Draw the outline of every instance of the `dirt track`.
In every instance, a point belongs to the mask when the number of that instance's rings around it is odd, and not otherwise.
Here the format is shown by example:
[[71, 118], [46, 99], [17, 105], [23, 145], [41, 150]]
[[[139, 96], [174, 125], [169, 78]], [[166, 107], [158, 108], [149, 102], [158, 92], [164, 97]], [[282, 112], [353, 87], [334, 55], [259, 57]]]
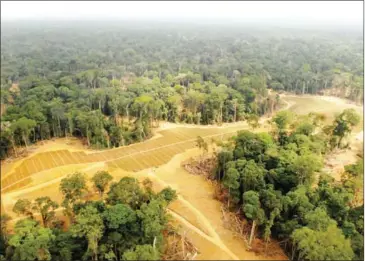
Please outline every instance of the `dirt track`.
[[[155, 138], [145, 142], [128, 146], [99, 152], [60, 150], [38, 152], [14, 164], [7, 173], [2, 173], [1, 191], [2, 195], [2, 206], [6, 212], [12, 215], [11, 209], [15, 201], [19, 198], [35, 199], [37, 197], [47, 195], [60, 202], [61, 196], [58, 187], [60, 180], [68, 174], [78, 170], [90, 175], [101, 169], [106, 169], [110, 171], [116, 180], [125, 175], [132, 175], [141, 179], [149, 177], [154, 181], [154, 185], [159, 189], [168, 185], [177, 190], [179, 197], [177, 201], [172, 204], [169, 211], [175, 219], [184, 229], [189, 231], [189, 238], [201, 252], [196, 259], [283, 259], [283, 254], [272, 257], [259, 256], [247, 251], [243, 241], [236, 239], [232, 233], [223, 227], [220, 210], [220, 203], [212, 198], [213, 188], [202, 178], [187, 174], [180, 166], [181, 161], [200, 152], [195, 148], [195, 138], [199, 135], [208, 140], [212, 138], [225, 138], [235, 134], [237, 130], [249, 128], [246, 123], [234, 123], [219, 127], [211, 126], [207, 127], [199, 126], [192, 127], [167, 125], [161, 128]], [[288, 107], [296, 113], [303, 114], [313, 111], [322, 111], [329, 115], [349, 107], [354, 107], [352, 105], [316, 97], [301, 97], [287, 96], [283, 99], [288, 102]], [[155, 173], [150, 172], [151, 167], [158, 167]]]

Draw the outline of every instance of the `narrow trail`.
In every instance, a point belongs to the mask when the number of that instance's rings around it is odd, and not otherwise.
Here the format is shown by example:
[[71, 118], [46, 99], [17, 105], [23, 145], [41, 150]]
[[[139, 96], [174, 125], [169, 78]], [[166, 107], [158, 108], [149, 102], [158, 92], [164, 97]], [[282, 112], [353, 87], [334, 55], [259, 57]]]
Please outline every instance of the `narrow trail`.
[[[224, 244], [221, 239], [212, 226], [207, 218], [196, 208], [188, 201], [184, 199], [181, 195], [178, 195], [177, 201], [178, 200], [179, 201], [191, 210], [196, 216], [200, 222], [199, 223], [203, 225], [208, 230], [209, 234], [210, 235], [207, 235], [202, 231], [200, 229], [193, 225], [189, 222], [183, 217], [177, 213], [171, 210], [170, 211], [171, 214], [172, 212], [174, 217], [179, 217], [180, 222], [183, 218], [183, 223], [189, 223], [188, 227], [190, 228], [194, 228], [194, 231], [198, 231], [203, 234], [207, 236], [209, 236], [211, 242], [215, 243], [215, 244], [228, 254], [235, 260], [239, 260], [239, 258], [230, 251]], [[154, 180], [158, 182], [165, 187], [169, 186], [169, 184], [168, 184], [158, 177], [151, 171], [145, 176], [149, 177], [153, 177]], [[179, 193], [179, 191], [176, 192]]]
[[185, 227], [193, 231], [218, 247], [225, 252], [230, 256], [232, 260], [240, 260], [237, 256], [230, 251], [221, 241], [221, 240], [214, 239], [208, 236], [200, 230], [190, 223], [183, 217], [174, 212], [169, 209], [168, 208], [168, 213], [181, 223], [185, 225]]

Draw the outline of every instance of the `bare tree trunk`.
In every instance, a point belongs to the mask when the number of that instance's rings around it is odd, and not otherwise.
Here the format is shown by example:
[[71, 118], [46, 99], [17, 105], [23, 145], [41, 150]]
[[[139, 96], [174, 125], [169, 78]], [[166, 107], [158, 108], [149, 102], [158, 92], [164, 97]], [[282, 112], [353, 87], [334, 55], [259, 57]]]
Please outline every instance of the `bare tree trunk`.
[[89, 134], [88, 129], [87, 127], [86, 131], [87, 141], [88, 146], [90, 146]]
[[220, 122], [222, 125], [223, 119], [223, 105], [221, 105], [220, 108]]
[[125, 141], [123, 135], [121, 135], [122, 137], [122, 146], [125, 146]]
[[268, 241], [268, 240], [269, 239], [265, 240], [265, 250], [264, 251], [266, 257], [267, 253]]
[[250, 236], [249, 242], [249, 246], [251, 246], [254, 235], [256, 225], [256, 221], [254, 219], [252, 226]]
[[126, 111], [129, 124], [130, 123], [129, 112], [128, 108], [129, 106], [128, 104], [126, 107]]
[[27, 139], [24, 133], [22, 136], [22, 137], [26, 147], [27, 150], [28, 148]]
[[297, 90], [298, 80], [297, 82], [296, 80], [295, 89], [295, 93]]
[[235, 101], [234, 108], [234, 122], [236, 122], [237, 118], [237, 101]]
[[13, 136], [11, 139], [11, 143], [14, 151], [15, 156], [17, 157], [18, 156], [15, 144]]
[[343, 136], [340, 136], [340, 138], [338, 142], [338, 146], [336, 147], [340, 148], [343, 138]]
[[295, 252], [295, 246], [293, 242], [292, 249], [292, 256], [291, 260], [294, 260]]
[[52, 124], [53, 132], [54, 136], [56, 136], [55, 128], [54, 124], [54, 120]]
[[60, 119], [61, 118], [57, 117], [58, 123], [59, 132], [59, 136], [61, 136], [61, 132]]

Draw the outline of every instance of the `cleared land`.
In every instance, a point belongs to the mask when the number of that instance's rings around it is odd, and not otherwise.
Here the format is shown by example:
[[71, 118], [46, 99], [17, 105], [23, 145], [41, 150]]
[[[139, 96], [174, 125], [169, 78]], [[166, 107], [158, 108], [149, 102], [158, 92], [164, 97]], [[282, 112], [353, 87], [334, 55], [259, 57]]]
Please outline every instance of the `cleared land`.
[[[51, 151], [47, 151], [47, 144], [28, 157], [14, 163], [9, 167], [4, 166], [1, 181], [2, 206], [6, 212], [13, 216], [15, 222], [17, 217], [11, 212], [13, 205], [17, 199], [22, 198], [34, 199], [40, 196], [48, 195], [59, 202], [63, 199], [58, 188], [61, 179], [70, 173], [81, 171], [90, 176], [98, 170], [105, 169], [111, 172], [116, 181], [126, 175], [132, 175], [140, 179], [148, 177], [152, 179], [157, 190], [169, 185], [178, 191], [179, 197], [177, 201], [172, 204], [169, 210], [175, 221], [181, 225], [181, 231], [188, 231], [187, 236], [196, 246], [200, 252], [196, 259], [248, 259], [252, 260], [265, 259], [282, 259], [286, 257], [281, 253], [268, 257], [260, 256], [246, 250], [244, 242], [236, 238], [233, 233], [225, 228], [221, 216], [221, 203], [213, 199], [213, 186], [201, 177], [189, 174], [180, 167], [182, 161], [199, 153], [198, 149], [194, 149], [196, 137], [200, 135], [207, 140], [216, 139], [223, 139], [235, 134], [239, 130], [248, 128], [246, 123], [226, 124], [222, 127], [186, 126], [178, 127], [172, 123], [162, 126], [155, 138], [141, 143], [114, 149], [96, 152], [82, 150], [78, 147], [73, 150], [62, 148], [58, 150], [51, 146]], [[346, 108], [354, 107], [362, 114], [362, 108], [332, 99], [320, 97], [306, 97], [284, 96], [283, 98], [289, 105], [289, 109], [299, 114], [305, 114], [313, 111], [317, 112], [321, 111], [329, 116]], [[263, 131], [267, 130], [265, 126], [255, 131]], [[150, 171], [152, 167], [158, 167], [155, 172]], [[362, 135], [358, 141], [362, 142]]]
[[89, 153], [82, 151], [56, 150], [54, 151], [40, 152], [26, 158], [14, 166], [10, 172], [3, 174], [1, 182], [1, 189], [2, 193], [13, 191], [22, 188], [31, 182], [31, 178], [33, 174], [49, 170], [56, 167], [77, 164], [104, 162], [111, 168], [120, 168], [125, 170], [134, 172], [153, 167], [157, 167], [166, 163], [175, 155], [183, 152], [188, 149], [194, 148], [196, 137], [199, 135], [207, 139], [212, 138], [225, 138], [236, 133], [236, 131], [243, 128], [247, 125], [243, 123], [232, 127], [218, 128], [177, 128], [160, 131], [160, 137], [141, 143], [135, 144], [128, 146], [99, 152]]

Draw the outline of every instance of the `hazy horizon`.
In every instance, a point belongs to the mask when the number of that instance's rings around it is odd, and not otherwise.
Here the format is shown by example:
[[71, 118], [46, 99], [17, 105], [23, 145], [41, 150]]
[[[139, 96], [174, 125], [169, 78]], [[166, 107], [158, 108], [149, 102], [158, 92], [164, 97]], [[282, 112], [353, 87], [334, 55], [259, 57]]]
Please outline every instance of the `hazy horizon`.
[[175, 2], [112, 2], [108, 1], [98, 2], [65, 1], [53, 2], [42, 2], [38, 1], [30, 2], [18, 2], [1, 2], [1, 21], [15, 21], [34, 20], [38, 21], [47, 20], [53, 20], [57, 21], [62, 20], [127, 20], [167, 22], [173, 21], [178, 22], [226, 23], [231, 22], [237, 22], [270, 23], [296, 25], [321, 25], [325, 26], [336, 25], [347, 25], [362, 26], [363, 22], [363, 1], [300, 1], [296, 2], [274, 1], [269, 1], [254, 2], [250, 1], [242, 2], [203, 2], [199, 1], [185, 2], [181, 1]]

